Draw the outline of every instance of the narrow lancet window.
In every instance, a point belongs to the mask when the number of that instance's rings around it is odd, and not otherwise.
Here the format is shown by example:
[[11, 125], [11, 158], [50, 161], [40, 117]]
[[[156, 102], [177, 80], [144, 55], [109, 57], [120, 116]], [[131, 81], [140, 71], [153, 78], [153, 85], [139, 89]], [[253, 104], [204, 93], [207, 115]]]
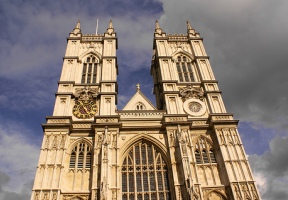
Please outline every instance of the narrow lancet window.
[[91, 55], [92, 56], [87, 57], [86, 61], [84, 62], [83, 67], [82, 74], [81, 83], [91, 84], [96, 83], [97, 75], [97, 69], [98, 63], [95, 61], [97, 61], [95, 57]]
[[181, 55], [177, 57], [176, 66], [178, 74], [179, 81], [182, 82], [193, 82], [195, 81], [193, 71], [193, 67], [191, 62], [190, 59], [185, 56]]

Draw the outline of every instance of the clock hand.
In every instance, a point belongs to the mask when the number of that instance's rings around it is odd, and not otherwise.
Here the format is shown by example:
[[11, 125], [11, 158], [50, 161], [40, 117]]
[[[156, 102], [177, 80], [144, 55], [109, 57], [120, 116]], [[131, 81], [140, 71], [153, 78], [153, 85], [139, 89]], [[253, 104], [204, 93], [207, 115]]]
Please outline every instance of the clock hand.
[[80, 103], [82, 107], [85, 111], [88, 115], [88, 110], [87, 109], [83, 103], [82, 100]]
[[83, 107], [87, 114], [88, 114], [88, 110], [83, 104]]

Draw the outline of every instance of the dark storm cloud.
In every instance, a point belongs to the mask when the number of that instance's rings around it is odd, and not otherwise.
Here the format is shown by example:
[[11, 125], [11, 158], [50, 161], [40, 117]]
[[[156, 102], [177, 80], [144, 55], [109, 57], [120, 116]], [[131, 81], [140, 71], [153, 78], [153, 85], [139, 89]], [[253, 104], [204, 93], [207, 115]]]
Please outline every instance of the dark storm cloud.
[[11, 200], [18, 200], [20, 199], [25, 200], [30, 198], [30, 191], [32, 188], [32, 181], [28, 182], [24, 184], [20, 194], [15, 192], [11, 192], [4, 189], [3, 190], [3, 186], [5, 187], [8, 182], [9, 182], [10, 178], [8, 175], [3, 172], [0, 171], [0, 199]]
[[[279, 1], [275, 2], [259, 0], [251, 1], [230, 1], [222, 0], [209, 2], [205, 1], [181, 1], [181, 3], [174, 1], [162, 1], [165, 14], [161, 17], [160, 24], [166, 32], [185, 32], [185, 20], [189, 19], [192, 25], [204, 38], [204, 44], [208, 53], [211, 57], [212, 68], [220, 84], [228, 111], [236, 113], [236, 116], [246, 121], [251, 121], [264, 124], [267, 127], [275, 126], [286, 129], [288, 117], [287, 97], [288, 81], [287, 77], [288, 73], [286, 61], [288, 50], [288, 25], [286, 21], [288, 14], [284, 8], [288, 7], [288, 1]], [[183, 15], [178, 15], [180, 11]]]

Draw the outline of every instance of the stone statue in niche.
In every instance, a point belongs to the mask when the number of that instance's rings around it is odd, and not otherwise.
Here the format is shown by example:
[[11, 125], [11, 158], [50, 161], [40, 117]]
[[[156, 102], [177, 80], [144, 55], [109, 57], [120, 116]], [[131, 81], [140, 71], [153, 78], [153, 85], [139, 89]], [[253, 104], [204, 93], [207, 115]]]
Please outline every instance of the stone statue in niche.
[[106, 125], [103, 137], [103, 144], [106, 145], [110, 144], [110, 139], [111, 133], [112, 132], [108, 133], [108, 128]]
[[63, 135], [61, 136], [60, 147], [63, 148], [65, 147], [65, 136]]
[[58, 147], [58, 136], [56, 135], [54, 135], [54, 138], [52, 143], [52, 147], [53, 149], [57, 149]]
[[171, 146], [175, 146], [175, 140], [173, 132], [170, 132], [170, 136]]
[[112, 148], [116, 148], [117, 146], [117, 135], [116, 134], [112, 134], [112, 145], [111, 143], [112, 147]]
[[97, 143], [97, 147], [98, 149], [101, 148], [102, 143], [103, 139], [103, 138], [102, 134], [99, 134], [98, 137]]
[[102, 182], [101, 185], [101, 190], [100, 188], [101, 192], [101, 200], [106, 200], [106, 194], [107, 188], [106, 177], [104, 177]]

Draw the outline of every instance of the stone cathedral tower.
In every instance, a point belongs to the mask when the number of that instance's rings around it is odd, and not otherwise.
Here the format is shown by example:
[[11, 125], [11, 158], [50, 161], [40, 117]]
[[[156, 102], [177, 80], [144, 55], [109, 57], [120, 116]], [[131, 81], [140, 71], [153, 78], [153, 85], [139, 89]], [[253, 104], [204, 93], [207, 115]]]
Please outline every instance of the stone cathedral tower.
[[69, 36], [56, 98], [53, 116], [47, 117], [47, 122], [43, 125], [44, 135], [31, 200], [159, 200], [261, 200], [237, 129], [238, 121], [233, 119], [232, 114], [226, 112], [217, 81], [214, 76], [200, 36], [187, 21], [187, 34], [175, 35], [166, 34], [160, 27], [157, 21], [154, 35], [151, 71], [154, 82], [154, 93], [156, 97], [156, 107], [148, 100], [137, 85], [135, 94], [122, 110], [117, 110], [117, 76], [118, 72], [116, 52], [117, 46], [117, 37], [111, 20], [105, 34], [82, 34], [79, 21]]

